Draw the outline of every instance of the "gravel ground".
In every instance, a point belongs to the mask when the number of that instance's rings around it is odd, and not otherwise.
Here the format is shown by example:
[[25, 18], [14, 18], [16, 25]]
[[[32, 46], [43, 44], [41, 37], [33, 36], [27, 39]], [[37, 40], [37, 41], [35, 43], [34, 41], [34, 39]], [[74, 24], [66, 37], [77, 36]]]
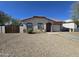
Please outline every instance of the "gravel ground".
[[13, 33], [7, 34], [0, 34], [0, 56], [5, 57], [9, 56], [7, 57], [13, 57], [11, 56], [16, 57], [76, 57], [78, 56], [79, 58], [79, 42], [78, 38], [79, 40], [78, 36], [79, 38], [79, 33], [77, 32], [73, 33], [75, 32], [72, 33], [64, 32], [54, 32], [50, 33], [46, 33], [34, 34], [25, 34], [27, 33], [19, 34], [15, 33], [14, 35]]

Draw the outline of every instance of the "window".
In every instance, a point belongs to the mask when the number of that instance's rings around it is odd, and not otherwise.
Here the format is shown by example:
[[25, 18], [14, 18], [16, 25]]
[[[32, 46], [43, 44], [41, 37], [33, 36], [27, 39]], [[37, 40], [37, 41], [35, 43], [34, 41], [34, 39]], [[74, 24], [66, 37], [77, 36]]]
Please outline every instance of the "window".
[[33, 29], [33, 24], [31, 23], [27, 23], [27, 29]]
[[79, 28], [79, 25], [77, 25], [77, 28]]
[[43, 23], [38, 23], [38, 28], [39, 30], [43, 30], [44, 28], [44, 27]]

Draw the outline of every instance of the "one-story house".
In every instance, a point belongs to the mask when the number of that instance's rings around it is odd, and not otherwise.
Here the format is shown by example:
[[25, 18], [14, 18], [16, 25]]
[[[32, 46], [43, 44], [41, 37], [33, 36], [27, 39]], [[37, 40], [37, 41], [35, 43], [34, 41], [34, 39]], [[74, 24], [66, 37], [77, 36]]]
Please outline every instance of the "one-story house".
[[[73, 29], [73, 32], [75, 30], [76, 31], [79, 32], [79, 28], [77, 28], [76, 24], [73, 23], [73, 22], [63, 22], [63, 21], [57, 21], [53, 19], [49, 19], [50, 18], [44, 17], [44, 16], [34, 16], [30, 18], [24, 19], [23, 20], [18, 20], [18, 22], [20, 22], [22, 24], [19, 26], [18, 27], [15, 26], [12, 27], [10, 26], [12, 22], [9, 22], [9, 23], [5, 23], [6, 26], [0, 26], [0, 33], [6, 33], [7, 29], [10, 29], [8, 31], [10, 30], [11, 33], [15, 32], [14, 33], [18, 31], [19, 33], [23, 33], [27, 31], [28, 32], [29, 29], [32, 29], [33, 30], [33, 32], [62, 32], [63, 31], [64, 32], [64, 31], [67, 31], [68, 32], [70, 28], [71, 30]], [[8, 26], [10, 26], [10, 28]], [[15, 27], [16, 27], [16, 28]], [[12, 29], [11, 29], [12, 28]]]
[[21, 21], [23, 25], [23, 28], [26, 30], [32, 29], [34, 32], [42, 31], [43, 32], [57, 32], [61, 31], [62, 27], [62, 23], [64, 23], [60, 21], [56, 21], [43, 16], [33, 16], [33, 17], [26, 19], [25, 19]]

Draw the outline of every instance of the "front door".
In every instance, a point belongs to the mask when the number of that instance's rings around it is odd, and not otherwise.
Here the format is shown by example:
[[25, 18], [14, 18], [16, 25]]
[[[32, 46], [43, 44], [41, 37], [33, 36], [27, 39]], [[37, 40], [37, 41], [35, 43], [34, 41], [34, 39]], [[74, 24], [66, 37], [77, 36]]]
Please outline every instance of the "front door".
[[46, 32], [51, 32], [51, 23], [46, 23]]

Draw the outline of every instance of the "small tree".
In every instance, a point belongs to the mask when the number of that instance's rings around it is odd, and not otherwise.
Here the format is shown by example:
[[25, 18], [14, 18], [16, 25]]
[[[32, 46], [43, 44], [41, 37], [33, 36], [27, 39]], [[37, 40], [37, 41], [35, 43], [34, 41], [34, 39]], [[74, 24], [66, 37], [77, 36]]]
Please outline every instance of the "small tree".
[[12, 19], [12, 25], [19, 26], [20, 26], [21, 23], [16, 19]]
[[5, 23], [10, 21], [11, 17], [7, 15], [7, 14], [2, 11], [0, 11], [0, 21], [1, 31], [2, 33], [2, 26], [6, 24]]
[[0, 11], [0, 25], [5, 25], [5, 23], [10, 21], [11, 19], [11, 17], [7, 15], [7, 14], [2, 11]]

